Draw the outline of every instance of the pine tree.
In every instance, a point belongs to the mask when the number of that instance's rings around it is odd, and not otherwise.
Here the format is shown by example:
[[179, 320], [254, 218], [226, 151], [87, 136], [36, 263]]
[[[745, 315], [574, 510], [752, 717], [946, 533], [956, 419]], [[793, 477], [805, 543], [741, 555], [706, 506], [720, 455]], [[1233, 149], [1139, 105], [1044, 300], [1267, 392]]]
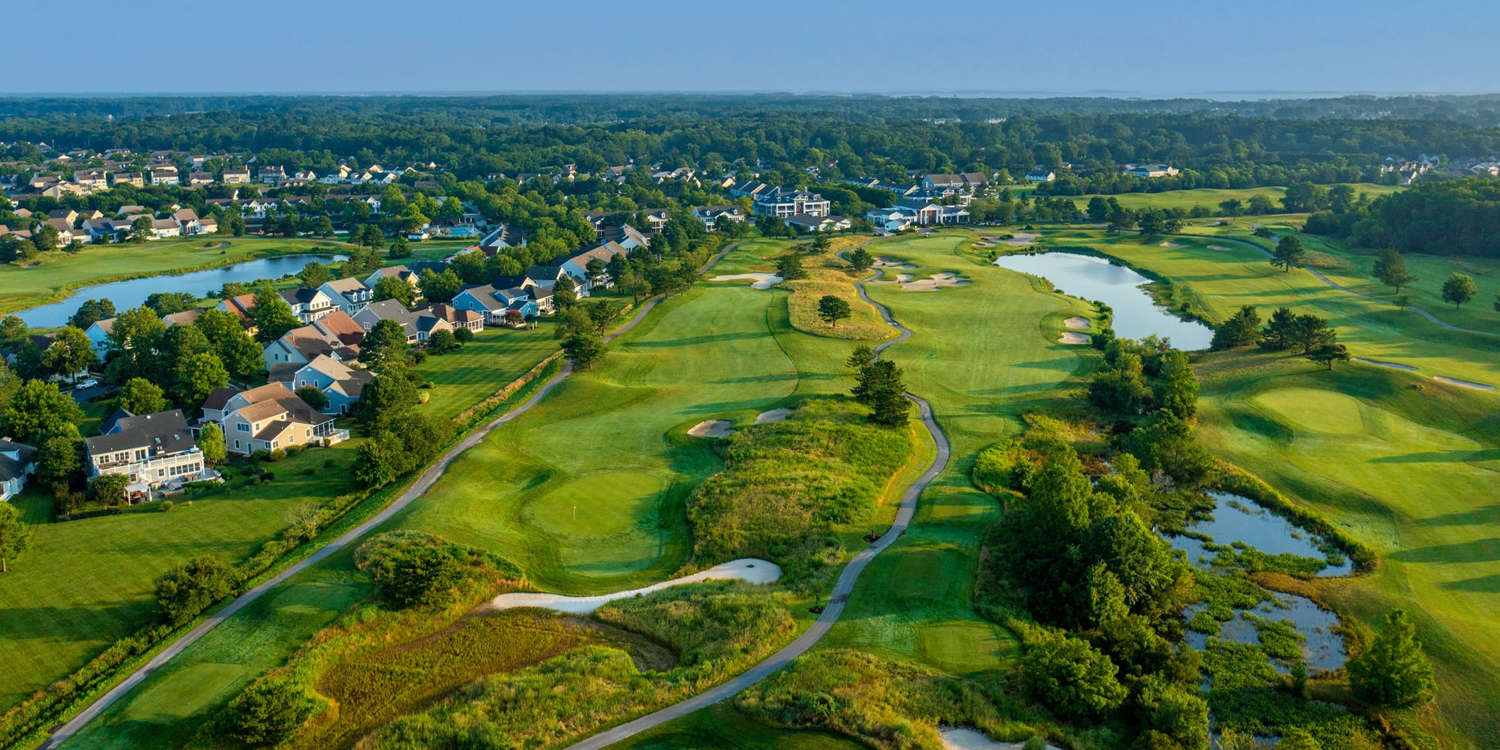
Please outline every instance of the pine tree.
[[1388, 249], [1381, 252], [1374, 263], [1373, 276], [1385, 285], [1393, 287], [1394, 292], [1399, 295], [1401, 287], [1409, 285], [1418, 280], [1416, 274], [1408, 270], [1400, 253], [1394, 249]]
[[1387, 615], [1380, 633], [1365, 651], [1349, 661], [1347, 667], [1352, 688], [1359, 698], [1375, 705], [1395, 707], [1426, 703], [1433, 699], [1435, 687], [1433, 670], [1415, 636], [1415, 629], [1404, 610], [1396, 609]]

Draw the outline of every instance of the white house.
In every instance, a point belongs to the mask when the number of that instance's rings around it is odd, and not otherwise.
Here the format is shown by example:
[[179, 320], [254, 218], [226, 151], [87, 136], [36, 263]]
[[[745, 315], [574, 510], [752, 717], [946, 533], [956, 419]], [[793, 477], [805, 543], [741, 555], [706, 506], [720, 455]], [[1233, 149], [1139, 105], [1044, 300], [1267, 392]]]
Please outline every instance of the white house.
[[1056, 173], [1052, 170], [1038, 166], [1025, 176], [1026, 180], [1032, 182], [1051, 182], [1056, 180]]
[[317, 289], [328, 297], [336, 308], [352, 316], [373, 300], [373, 290], [362, 281], [352, 278], [347, 278], [326, 282]]
[[213, 478], [214, 474], [206, 465], [181, 410], [172, 410], [153, 414], [125, 416], [108, 425], [109, 431], [105, 434], [84, 439], [89, 477], [104, 474], [124, 474], [131, 480], [125, 491], [133, 498], [149, 495], [150, 490], [165, 486]]
[[694, 208], [691, 214], [702, 222], [709, 231], [714, 230], [720, 217], [724, 217], [727, 221], [743, 222], [747, 217], [738, 206], [727, 205], [725, 206], [707, 206]]
[[0, 439], [0, 502], [7, 502], [24, 488], [28, 478], [34, 471], [35, 447], [7, 440]]
[[335, 305], [333, 299], [319, 288], [301, 287], [279, 291], [280, 295], [292, 309], [302, 324], [311, 323], [338, 309]]

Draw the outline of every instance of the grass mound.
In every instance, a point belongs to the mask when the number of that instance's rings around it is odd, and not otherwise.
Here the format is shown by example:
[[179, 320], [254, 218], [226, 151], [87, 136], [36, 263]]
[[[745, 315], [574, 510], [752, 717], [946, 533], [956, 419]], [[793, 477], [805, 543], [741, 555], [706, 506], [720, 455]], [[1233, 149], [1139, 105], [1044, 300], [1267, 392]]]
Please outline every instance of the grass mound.
[[[882, 341], [893, 335], [892, 329], [884, 323], [875, 308], [860, 299], [851, 282], [822, 279], [808, 279], [784, 283], [794, 292], [788, 299], [791, 324], [798, 330], [817, 336], [858, 341]], [[822, 297], [832, 295], [850, 304], [851, 318], [831, 327], [819, 317], [819, 303]]]
[[725, 452], [725, 470], [704, 482], [690, 500], [689, 511], [699, 562], [719, 562], [740, 557], [761, 557], [779, 563], [787, 581], [799, 581], [840, 557], [840, 544], [830, 533], [835, 526], [865, 519], [873, 512], [886, 484], [913, 452], [909, 433], [870, 426], [855, 403], [841, 399], [814, 399], [804, 402], [788, 421], [750, 426], [732, 436]]

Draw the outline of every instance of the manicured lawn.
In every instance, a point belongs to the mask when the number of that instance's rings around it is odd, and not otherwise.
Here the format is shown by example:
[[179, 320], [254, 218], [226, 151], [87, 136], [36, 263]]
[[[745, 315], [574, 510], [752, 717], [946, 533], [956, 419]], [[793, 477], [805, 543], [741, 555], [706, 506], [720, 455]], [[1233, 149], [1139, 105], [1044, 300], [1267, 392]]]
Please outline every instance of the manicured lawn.
[[1495, 530], [1500, 521], [1500, 425], [1495, 420], [1496, 396], [1417, 382], [1407, 373], [1366, 366], [1338, 367], [1331, 373], [1301, 360], [1251, 352], [1211, 355], [1198, 369], [1204, 383], [1201, 404], [1203, 440], [1215, 453], [1246, 468], [1333, 520], [1380, 552], [1381, 566], [1370, 575], [1316, 582], [1323, 594], [1369, 624], [1397, 605], [1413, 612], [1422, 640], [1438, 666], [1439, 696], [1436, 713], [1415, 719], [1437, 734], [1436, 747], [1495, 747], [1500, 741], [1500, 631], [1493, 625], [1500, 617], [1500, 539]]
[[488, 327], [460, 350], [437, 356], [429, 356], [424, 363], [413, 369], [434, 384], [427, 407], [433, 415], [451, 418], [492, 395], [559, 348], [550, 322], [539, 326], [535, 330]]
[[1057, 399], [1088, 362], [1082, 351], [1055, 343], [1064, 317], [1088, 313], [1084, 305], [1059, 295], [1039, 293], [1023, 275], [978, 263], [960, 253], [969, 237], [957, 233], [883, 240], [869, 247], [873, 255], [899, 257], [920, 267], [910, 273], [919, 276], [956, 269], [974, 283], [932, 292], [904, 291], [894, 285], [869, 285], [871, 296], [891, 308], [896, 319], [914, 331], [914, 338], [887, 349], [886, 356], [905, 369], [907, 389], [929, 400], [953, 447], [953, 460], [922, 496], [911, 531], [870, 564], [851, 598], [845, 616], [819, 647], [851, 647], [920, 662], [958, 675], [993, 676], [1016, 654], [1016, 642], [1006, 630], [975, 615], [971, 602], [980, 537], [998, 512], [994, 499], [970, 486], [967, 475], [974, 454], [998, 440], [1021, 431], [1016, 417], [1022, 409]]
[[[135, 244], [87, 245], [77, 254], [54, 252], [47, 254], [48, 262], [29, 268], [0, 263], [0, 313], [47, 302], [70, 289], [104, 281], [180, 272], [192, 269], [222, 265], [277, 254], [309, 253], [323, 247], [346, 247], [332, 240], [208, 236]], [[226, 241], [228, 247], [218, 247]]]
[[[300, 503], [321, 503], [354, 489], [347, 468], [354, 452], [348, 443], [329, 449], [313, 449], [274, 465], [275, 481], [189, 502], [179, 497], [171, 513], [159, 512], [159, 505], [140, 506], [124, 514], [63, 523], [47, 523], [51, 498], [33, 489], [20, 500], [34, 529], [32, 549], [10, 565], [12, 572], [0, 578], [0, 684], [0, 706], [7, 708], [81, 666], [115, 640], [134, 632], [155, 619], [153, 580], [164, 571], [194, 555], [215, 554], [235, 564], [250, 556], [260, 544], [287, 526], [286, 513]], [[331, 457], [338, 462], [334, 468], [323, 468], [323, 462]]]
[[[1104, 197], [1115, 197], [1124, 208], [1135, 210], [1146, 208], [1178, 208], [1189, 210], [1198, 205], [1217, 213], [1221, 202], [1231, 199], [1247, 202], [1253, 195], [1265, 195], [1279, 208], [1286, 189], [1281, 186], [1239, 189], [1202, 189], [1180, 190], [1151, 193], [1127, 193]], [[1372, 198], [1401, 190], [1399, 187], [1365, 183], [1352, 184], [1356, 191], [1369, 194]], [[1092, 196], [1082, 196], [1076, 199], [1079, 207], [1085, 207]]]

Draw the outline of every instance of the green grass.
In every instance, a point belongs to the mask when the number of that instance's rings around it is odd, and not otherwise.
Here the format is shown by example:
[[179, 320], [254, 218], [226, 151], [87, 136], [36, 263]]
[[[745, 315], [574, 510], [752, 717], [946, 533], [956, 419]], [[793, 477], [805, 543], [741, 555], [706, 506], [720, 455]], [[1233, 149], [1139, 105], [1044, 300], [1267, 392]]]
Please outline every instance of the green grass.
[[1495, 489], [1500, 486], [1500, 426], [1494, 421], [1494, 395], [1420, 384], [1404, 373], [1365, 366], [1338, 367], [1331, 373], [1300, 360], [1255, 353], [1233, 353], [1211, 357], [1199, 370], [1203, 378], [1202, 433], [1205, 443], [1221, 457], [1243, 466], [1314, 509], [1377, 550], [1382, 562], [1372, 575], [1318, 583], [1317, 590], [1368, 624], [1395, 605], [1412, 609], [1423, 641], [1438, 666], [1439, 698], [1436, 719], [1424, 728], [1437, 734], [1443, 747], [1491, 747], [1500, 742], [1500, 634], [1493, 625], [1500, 616], [1500, 540], [1493, 531], [1500, 518]]
[[436, 416], [451, 418], [489, 397], [558, 349], [553, 326], [548, 323], [533, 330], [487, 327], [459, 350], [438, 356], [430, 356], [413, 370], [434, 384], [426, 409]]
[[720, 703], [613, 745], [621, 750], [676, 750], [680, 748], [695, 748], [699, 750], [856, 750], [867, 745], [835, 735], [812, 731], [783, 729], [771, 726], [744, 714], [729, 705]]
[[[323, 247], [343, 248], [348, 246], [329, 240], [208, 236], [134, 244], [87, 245], [77, 254], [54, 252], [45, 254], [46, 262], [30, 268], [0, 263], [0, 312], [7, 312], [60, 299], [70, 289], [107, 281], [174, 273], [229, 264], [271, 255], [314, 252]], [[217, 247], [221, 242], [229, 242], [227, 247]]]
[[[194, 555], [215, 554], [235, 564], [250, 556], [260, 544], [287, 526], [286, 513], [300, 503], [320, 503], [354, 489], [347, 467], [354, 453], [347, 443], [330, 449], [309, 450], [274, 466], [276, 481], [188, 502], [179, 497], [173, 512], [161, 513], [156, 505], [143, 506], [119, 515], [62, 523], [49, 523], [51, 498], [33, 487], [18, 501], [34, 531], [31, 551], [11, 562], [11, 572], [0, 580], [0, 684], [0, 707], [12, 707], [40, 688], [72, 672], [116, 640], [155, 620], [153, 578]], [[332, 469], [321, 468], [327, 458], [335, 458], [340, 464]]]
[[[1231, 199], [1247, 202], [1253, 195], [1265, 195], [1279, 209], [1286, 190], [1282, 187], [1261, 187], [1240, 189], [1201, 189], [1179, 190], [1151, 193], [1127, 193], [1101, 197], [1117, 199], [1121, 206], [1133, 210], [1148, 208], [1177, 208], [1189, 210], [1198, 205], [1217, 213], [1221, 202]], [[1371, 198], [1402, 190], [1398, 187], [1366, 183], [1353, 183], [1356, 192], [1368, 193]], [[1075, 199], [1080, 207], [1086, 207], [1089, 200], [1094, 196], [1080, 196]]]
[[928, 399], [954, 448], [950, 468], [935, 479], [921, 499], [912, 529], [869, 566], [849, 602], [848, 611], [819, 648], [851, 647], [917, 662], [958, 675], [994, 676], [1018, 651], [1013, 635], [973, 613], [972, 596], [980, 536], [997, 515], [995, 500], [971, 486], [966, 475], [974, 455], [992, 443], [1020, 432], [1019, 411], [1058, 399], [1088, 361], [1079, 349], [1055, 343], [1064, 318], [1088, 312], [1085, 305], [1060, 295], [1040, 293], [1023, 275], [978, 263], [962, 253], [969, 236], [953, 233], [924, 237], [903, 237], [872, 244], [871, 254], [899, 257], [919, 266], [914, 276], [956, 269], [974, 283], [933, 292], [908, 292], [891, 285], [869, 285], [870, 296], [890, 307], [895, 318], [916, 333], [911, 340], [890, 347], [885, 354], [905, 369], [908, 390]]

